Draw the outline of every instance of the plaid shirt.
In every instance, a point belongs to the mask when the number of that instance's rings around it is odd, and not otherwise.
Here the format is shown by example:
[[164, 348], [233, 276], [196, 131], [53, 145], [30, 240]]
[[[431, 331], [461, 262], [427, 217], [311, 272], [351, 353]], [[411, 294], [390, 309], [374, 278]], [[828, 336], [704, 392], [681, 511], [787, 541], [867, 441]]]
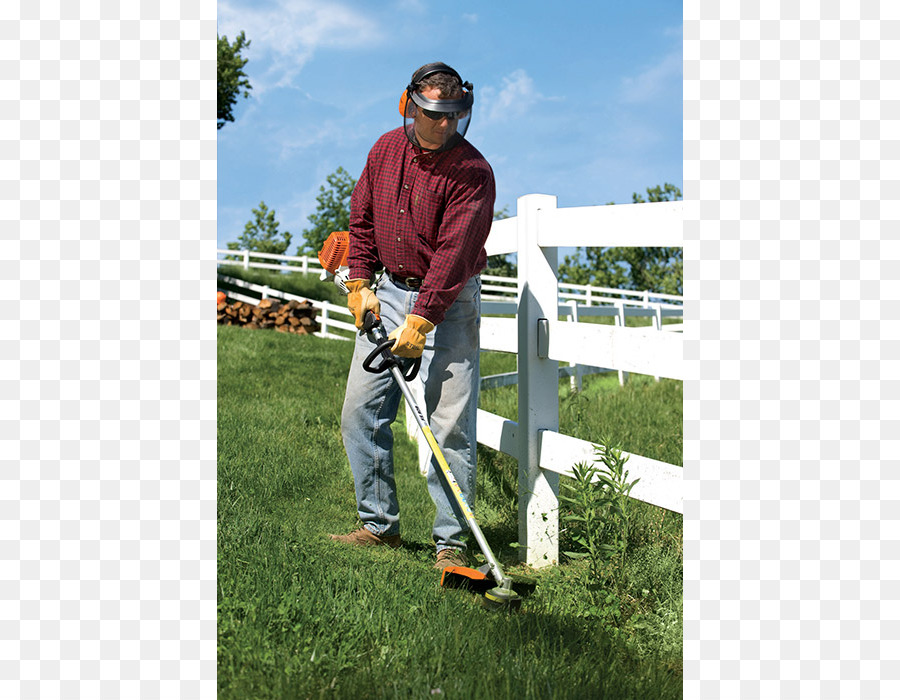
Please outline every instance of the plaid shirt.
[[492, 225], [495, 185], [492, 169], [482, 155], [465, 139], [448, 151], [432, 154], [410, 144], [401, 127], [383, 135], [373, 147], [351, 197], [349, 264], [350, 279], [367, 278], [382, 268], [399, 277], [416, 277], [424, 279], [412, 312], [438, 325], [466, 282], [486, 266], [484, 245]]

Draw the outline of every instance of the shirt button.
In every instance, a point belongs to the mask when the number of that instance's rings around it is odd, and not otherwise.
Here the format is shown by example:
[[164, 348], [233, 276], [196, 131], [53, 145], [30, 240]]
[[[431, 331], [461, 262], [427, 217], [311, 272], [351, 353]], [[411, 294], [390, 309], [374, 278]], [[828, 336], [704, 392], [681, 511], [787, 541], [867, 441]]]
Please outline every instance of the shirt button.
[[403, 269], [404, 267], [401, 263], [399, 266], [399, 269]]
[[402, 241], [401, 237], [397, 237], [397, 241], [400, 242]]
[[400, 214], [404, 213], [404, 210], [403, 209], [400, 209], [399, 213], [402, 213]]
[[404, 189], [408, 189], [409, 187], [409, 185], [408, 184], [404, 184]]
[[417, 163], [417, 158], [415, 158], [411, 161], [414, 163]]

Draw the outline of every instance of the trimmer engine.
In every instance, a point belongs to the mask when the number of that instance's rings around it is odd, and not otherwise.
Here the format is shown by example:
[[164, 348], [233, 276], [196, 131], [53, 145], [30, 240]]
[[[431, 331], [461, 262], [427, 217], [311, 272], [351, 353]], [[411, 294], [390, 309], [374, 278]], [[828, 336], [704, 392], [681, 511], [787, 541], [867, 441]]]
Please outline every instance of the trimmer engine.
[[318, 260], [324, 269], [319, 279], [332, 280], [344, 295], [349, 294], [345, 283], [349, 278], [349, 268], [347, 264], [347, 259], [349, 251], [349, 231], [337, 231], [331, 233], [318, 253]]

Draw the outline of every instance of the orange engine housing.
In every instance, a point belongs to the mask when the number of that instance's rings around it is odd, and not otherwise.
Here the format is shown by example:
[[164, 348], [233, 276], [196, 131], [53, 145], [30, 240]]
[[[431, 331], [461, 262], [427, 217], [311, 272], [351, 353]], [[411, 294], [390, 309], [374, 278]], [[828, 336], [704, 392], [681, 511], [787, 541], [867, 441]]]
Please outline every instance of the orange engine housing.
[[331, 233], [324, 243], [322, 248], [318, 253], [318, 259], [323, 268], [332, 274], [340, 267], [346, 265], [349, 249], [349, 231], [337, 231]]

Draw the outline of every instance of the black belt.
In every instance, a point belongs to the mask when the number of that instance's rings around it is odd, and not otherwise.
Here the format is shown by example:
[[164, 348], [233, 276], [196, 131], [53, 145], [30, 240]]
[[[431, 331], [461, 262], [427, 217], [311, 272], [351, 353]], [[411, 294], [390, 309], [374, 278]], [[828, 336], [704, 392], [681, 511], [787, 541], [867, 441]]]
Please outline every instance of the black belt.
[[408, 288], [412, 290], [416, 290], [420, 288], [423, 282], [423, 278], [411, 277], [402, 277], [389, 272], [388, 275], [394, 283]]

